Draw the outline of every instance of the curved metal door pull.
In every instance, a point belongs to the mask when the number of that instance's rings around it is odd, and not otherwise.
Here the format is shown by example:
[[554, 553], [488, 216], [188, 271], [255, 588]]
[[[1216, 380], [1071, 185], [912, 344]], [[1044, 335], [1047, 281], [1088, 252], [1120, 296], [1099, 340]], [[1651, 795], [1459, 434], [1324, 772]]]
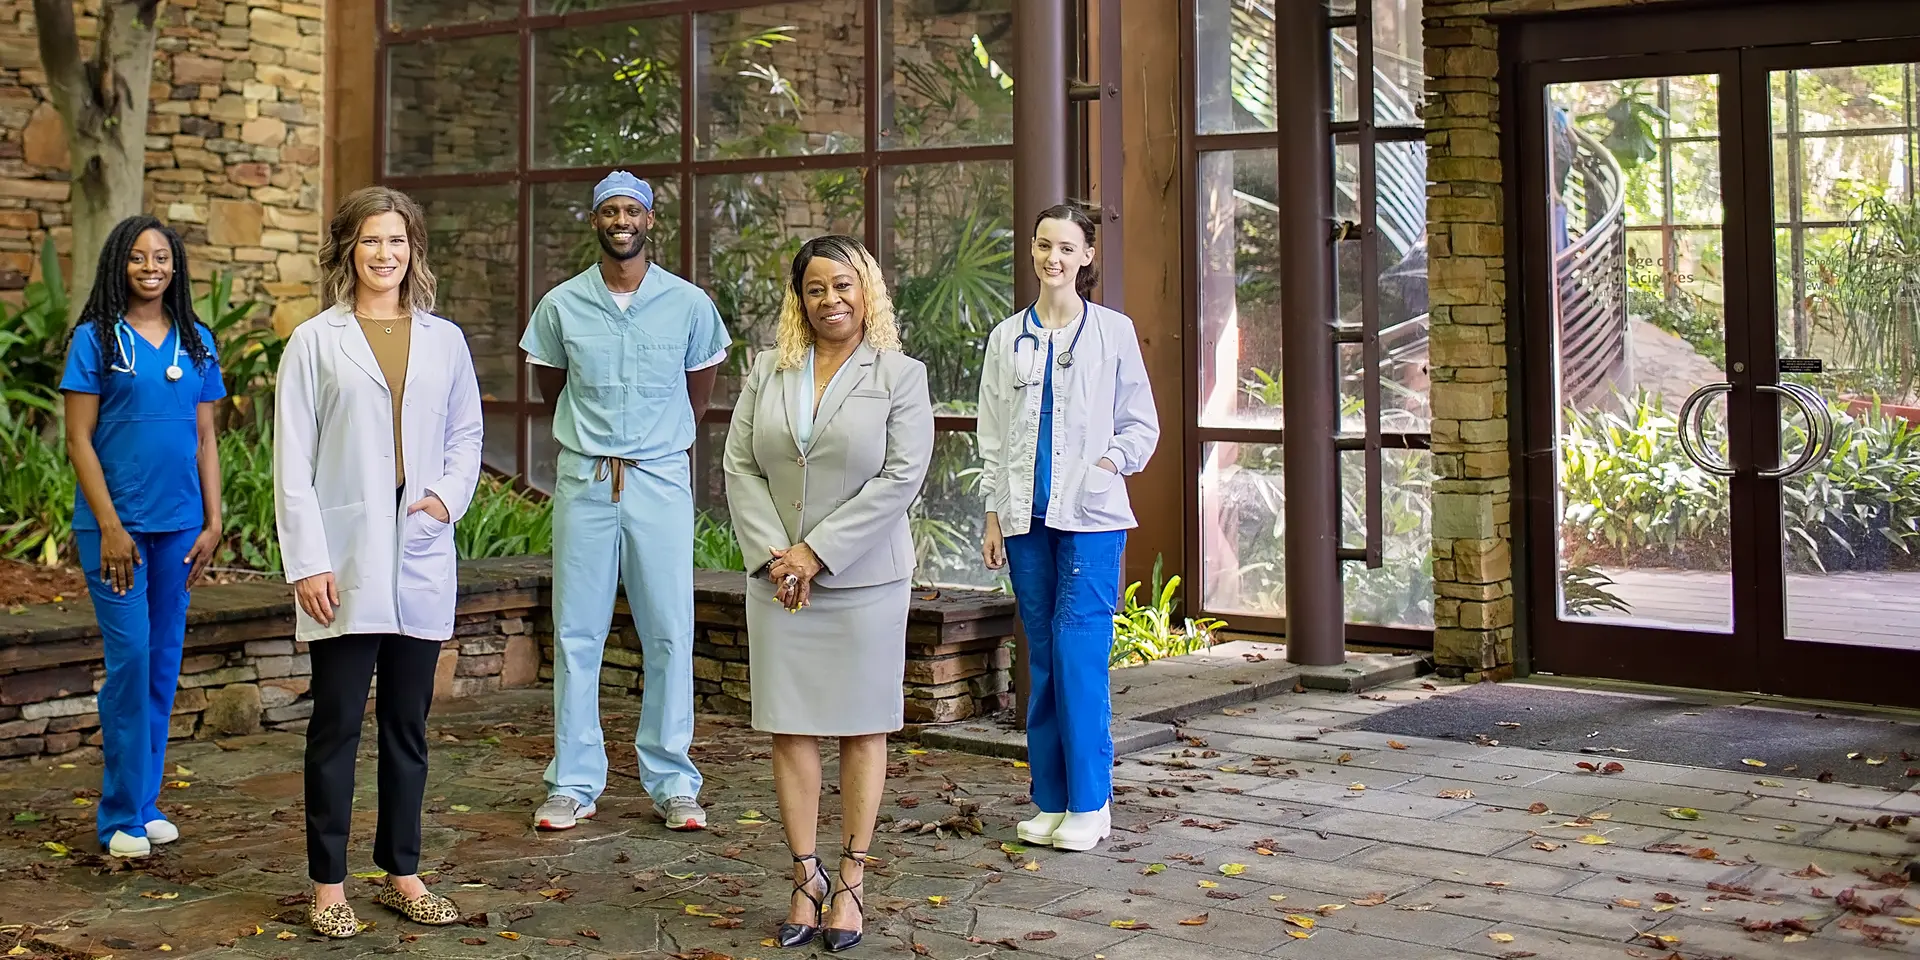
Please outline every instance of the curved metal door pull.
[[1789, 398], [1799, 407], [1808, 426], [1808, 437], [1799, 456], [1789, 463], [1775, 468], [1760, 471], [1759, 476], [1769, 479], [1782, 479], [1794, 477], [1809, 470], [1830, 447], [1832, 436], [1831, 414], [1825, 402], [1811, 389], [1799, 384], [1787, 383], [1778, 385], [1763, 384], [1755, 386], [1755, 390]]
[[1736, 472], [1723, 462], [1711, 459], [1705, 454], [1704, 417], [1707, 402], [1717, 395], [1730, 394], [1734, 385], [1729, 382], [1718, 382], [1701, 387], [1689, 396], [1681, 408], [1678, 419], [1678, 438], [1684, 454], [1699, 468], [1715, 476], [1732, 477]]

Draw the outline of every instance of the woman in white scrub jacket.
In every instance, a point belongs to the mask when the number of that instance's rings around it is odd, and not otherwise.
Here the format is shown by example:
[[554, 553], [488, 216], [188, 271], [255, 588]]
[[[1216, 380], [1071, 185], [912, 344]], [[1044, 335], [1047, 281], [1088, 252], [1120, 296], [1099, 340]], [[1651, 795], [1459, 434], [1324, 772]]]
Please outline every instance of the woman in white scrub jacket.
[[286, 576], [296, 586], [298, 639], [311, 642], [313, 713], [307, 733], [305, 788], [309, 872], [314, 888], [309, 925], [325, 937], [353, 937], [362, 927], [345, 899], [346, 845], [352, 817], [355, 760], [371, 677], [378, 666], [379, 806], [373, 861], [389, 875], [376, 901], [419, 923], [448, 924], [461, 918], [451, 901], [428, 892], [416, 874], [421, 840], [420, 810], [427, 777], [426, 723], [441, 642], [452, 637], [458, 573], [452, 527], [472, 501], [480, 467], [482, 412], [470, 351], [461, 329], [432, 313], [436, 285], [428, 264], [423, 214], [413, 199], [388, 187], [356, 191], [336, 211], [320, 254], [325, 294], [334, 306], [295, 329], [279, 371], [275, 442], [277, 520]]

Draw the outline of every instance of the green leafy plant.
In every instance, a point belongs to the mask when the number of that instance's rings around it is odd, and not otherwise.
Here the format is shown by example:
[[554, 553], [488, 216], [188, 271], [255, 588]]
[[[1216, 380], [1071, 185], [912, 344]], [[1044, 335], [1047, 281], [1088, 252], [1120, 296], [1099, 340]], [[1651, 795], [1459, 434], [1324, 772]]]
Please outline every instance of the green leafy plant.
[[1562, 567], [1561, 603], [1564, 613], [1571, 616], [1595, 616], [1610, 612], [1626, 615], [1631, 613], [1630, 605], [1606, 589], [1616, 585], [1612, 578], [1593, 567], [1582, 565]]
[[223, 548], [217, 562], [220, 566], [269, 573], [281, 572], [281, 558], [277, 534], [271, 422], [255, 422], [219, 432], [218, 441], [222, 479]]
[[250, 297], [236, 303], [233, 298], [233, 276], [225, 271], [216, 271], [202, 295], [194, 300], [194, 309], [214, 337], [220, 367], [229, 397], [223, 403], [229, 413], [220, 418], [225, 427], [249, 419], [265, 420], [271, 418], [274, 378], [286, 342], [269, 326], [254, 326], [253, 317], [266, 302]]
[[694, 565], [696, 569], [745, 571], [744, 558], [731, 525], [726, 519], [702, 511], [696, 514], [694, 541]]
[[1114, 615], [1115, 635], [1110, 654], [1110, 667], [1134, 665], [1203, 650], [1212, 645], [1214, 632], [1226, 623], [1213, 618], [1175, 620], [1180, 602], [1175, 596], [1182, 578], [1176, 575], [1162, 582], [1162, 558], [1156, 557], [1148, 602], [1142, 605], [1138, 595], [1143, 583], [1136, 581], [1127, 587], [1123, 596], [1122, 609]]
[[66, 553], [71, 537], [73, 480], [63, 443], [51, 440], [20, 417], [0, 419], [0, 503], [0, 555], [12, 559], [56, 560]]
[[482, 475], [467, 513], [455, 525], [455, 543], [458, 556], [468, 559], [535, 554], [550, 554], [552, 547], [552, 501], [544, 496], [531, 495], [516, 488], [510, 481], [491, 475]]
[[21, 306], [11, 309], [0, 304], [0, 420], [20, 420], [43, 428], [57, 419], [59, 406], [58, 384], [63, 373], [69, 332], [68, 319], [69, 301], [51, 235], [43, 243], [41, 252], [42, 278], [26, 286]]
[[1847, 243], [1820, 259], [1820, 319], [1839, 344], [1845, 364], [1882, 380], [1901, 397], [1911, 396], [1920, 375], [1920, 206], [1874, 197], [1864, 201], [1855, 209], [1853, 229]]

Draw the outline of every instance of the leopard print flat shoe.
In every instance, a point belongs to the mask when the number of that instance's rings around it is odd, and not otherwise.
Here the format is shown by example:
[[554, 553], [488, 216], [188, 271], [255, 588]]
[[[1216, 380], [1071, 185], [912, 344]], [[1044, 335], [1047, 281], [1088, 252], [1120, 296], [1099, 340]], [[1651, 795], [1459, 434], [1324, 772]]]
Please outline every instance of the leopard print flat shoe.
[[351, 938], [360, 932], [361, 926], [352, 908], [346, 902], [339, 902], [322, 909], [309, 909], [308, 924], [313, 931], [328, 938], [339, 939]]
[[426, 925], [448, 925], [458, 922], [461, 918], [457, 908], [449, 899], [428, 892], [417, 898], [409, 899], [395, 887], [389, 885], [381, 890], [376, 899], [378, 903], [400, 913], [415, 922]]

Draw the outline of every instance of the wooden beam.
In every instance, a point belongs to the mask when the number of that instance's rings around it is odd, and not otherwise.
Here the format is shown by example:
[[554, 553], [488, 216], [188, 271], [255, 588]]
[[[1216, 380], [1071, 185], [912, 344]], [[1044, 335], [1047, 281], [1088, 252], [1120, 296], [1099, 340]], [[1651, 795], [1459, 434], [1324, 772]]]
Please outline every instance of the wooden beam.
[[322, 217], [324, 223], [340, 199], [357, 189], [374, 184], [378, 167], [375, 155], [377, 24], [375, 3], [330, 4], [325, 19], [326, 59], [324, 137], [325, 142]]
[[1159, 446], [1147, 469], [1127, 482], [1139, 525], [1129, 539], [1126, 566], [1127, 580], [1149, 582], [1156, 557], [1163, 559], [1165, 574], [1197, 572], [1197, 558], [1186, 557], [1186, 477], [1197, 465], [1185, 463], [1186, 394], [1191, 389], [1184, 345], [1184, 261], [1180, 241], [1187, 216], [1181, 154], [1181, 127], [1187, 112], [1181, 102], [1181, 19], [1191, 5], [1175, 0], [1129, 0], [1121, 5], [1121, 63], [1111, 65], [1118, 77], [1124, 163], [1120, 189], [1126, 227], [1120, 249], [1106, 248], [1106, 269], [1121, 271], [1126, 312], [1135, 322], [1152, 385], [1161, 428]]

